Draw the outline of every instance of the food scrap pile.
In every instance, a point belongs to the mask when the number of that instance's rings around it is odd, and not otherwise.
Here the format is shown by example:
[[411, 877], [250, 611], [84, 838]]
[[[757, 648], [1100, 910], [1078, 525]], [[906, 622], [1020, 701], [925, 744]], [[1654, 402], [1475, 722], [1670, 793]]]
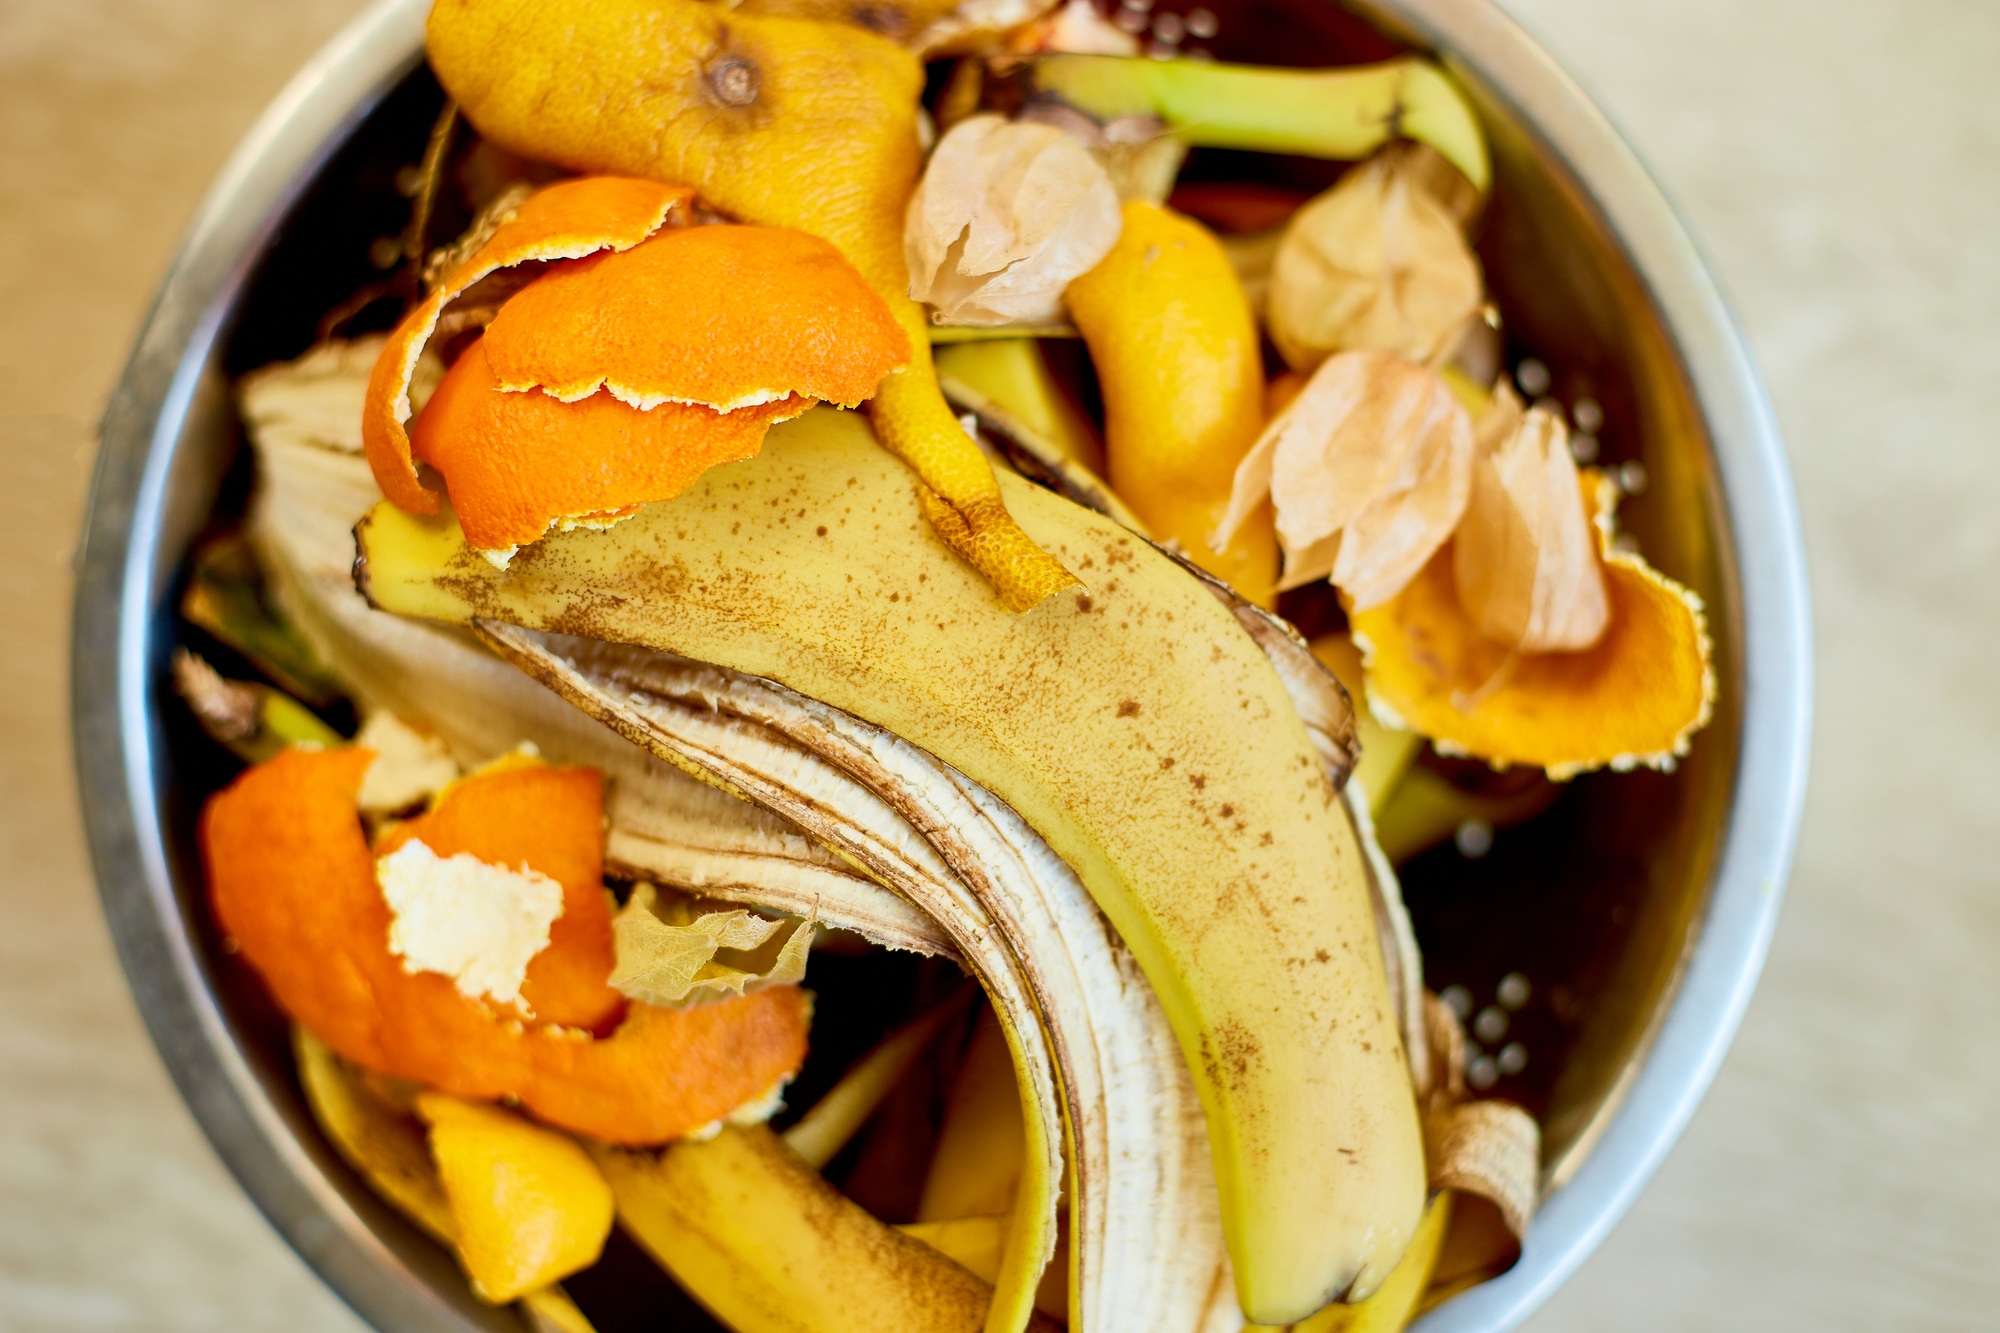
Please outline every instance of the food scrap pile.
[[[1420, 57], [1310, 71], [1217, 63], [1196, 46], [1216, 17], [1030, 0], [435, 2], [426, 48], [449, 100], [421, 169], [391, 331], [342, 328], [378, 291], [349, 302], [318, 346], [240, 382], [257, 472], [248, 522], [198, 552], [182, 607], [199, 643], [247, 678], [184, 651], [176, 683], [208, 731], [250, 765], [207, 804], [200, 830], [216, 927], [292, 1025], [300, 1085], [325, 1134], [371, 1188], [459, 1258], [474, 1295], [551, 1329], [591, 1328], [582, 1284], [617, 1227], [732, 1330], [1388, 1330], [1513, 1263], [1537, 1205], [1539, 1128], [1467, 1054], [1463, 1008], [1428, 992], [1395, 867], [1473, 820], [1529, 819], [1577, 773], [1673, 764], [1708, 718], [1714, 687], [1700, 602], [1618, 535], [1616, 477], [1590, 467], [1565, 407], [1509, 372], [1473, 238], [1493, 182], [1479, 121], [1447, 74]], [[1526, 800], [1441, 794], [1431, 756], [1538, 774]], [[1330, 163], [1316, 192], [1227, 173], [1262, 158]], [[459, 237], [425, 234], [442, 200], [473, 219]]]

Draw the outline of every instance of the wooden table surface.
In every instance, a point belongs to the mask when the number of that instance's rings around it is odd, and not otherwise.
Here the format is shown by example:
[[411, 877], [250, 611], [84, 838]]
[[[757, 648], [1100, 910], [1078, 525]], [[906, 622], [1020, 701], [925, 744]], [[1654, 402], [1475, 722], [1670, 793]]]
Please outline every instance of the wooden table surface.
[[[1768, 972], [1733, 1054], [1686, 1138], [1622, 1226], [1530, 1327], [1540, 1333], [1576, 1330], [2000, 1329], [2000, 914], [2000, 421], [2000, 6], [1970, 0], [1507, 0], [1628, 133], [1684, 213], [1748, 331], [1790, 444], [1810, 548], [1819, 639], [1819, 733], [1803, 847]], [[99, 412], [181, 228], [235, 140], [298, 64], [360, 6], [356, 0], [5, 0], [0, 12], [0, 557], [8, 651], [0, 664], [0, 1002], [12, 1016], [0, 1029], [0, 1328], [11, 1330], [264, 1330], [355, 1333], [357, 1323], [264, 1224], [204, 1145], [144, 1036], [97, 912], [72, 793], [64, 703], [68, 570]]]

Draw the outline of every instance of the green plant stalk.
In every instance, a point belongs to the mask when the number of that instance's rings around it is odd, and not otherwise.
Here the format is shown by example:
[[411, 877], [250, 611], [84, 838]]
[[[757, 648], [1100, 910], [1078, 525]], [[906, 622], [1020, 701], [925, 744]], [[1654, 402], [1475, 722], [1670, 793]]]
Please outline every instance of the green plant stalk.
[[1102, 122], [1126, 116], [1154, 116], [1192, 145], [1306, 155], [1337, 160], [1359, 160], [1396, 137], [1431, 145], [1483, 193], [1491, 183], [1491, 164], [1476, 114], [1449, 75], [1430, 61], [1411, 56], [1373, 65], [1321, 71], [1303, 71], [1205, 62], [1081, 55], [1053, 55], [1035, 61], [1032, 77], [1036, 91], [1053, 95]]

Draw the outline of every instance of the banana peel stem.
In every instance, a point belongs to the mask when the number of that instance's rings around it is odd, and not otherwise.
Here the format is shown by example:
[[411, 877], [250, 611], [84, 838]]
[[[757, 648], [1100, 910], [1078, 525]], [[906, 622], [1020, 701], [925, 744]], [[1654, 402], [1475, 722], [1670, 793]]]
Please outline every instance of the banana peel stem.
[[1410, 56], [1367, 66], [1311, 72], [1240, 65], [1065, 54], [1040, 61], [1035, 72], [1036, 85], [1101, 120], [1136, 114], [1156, 115], [1192, 145], [1299, 154], [1339, 160], [1358, 160], [1396, 136], [1429, 143], [1483, 192], [1491, 185], [1491, 162], [1476, 114], [1449, 75], [1432, 61]]

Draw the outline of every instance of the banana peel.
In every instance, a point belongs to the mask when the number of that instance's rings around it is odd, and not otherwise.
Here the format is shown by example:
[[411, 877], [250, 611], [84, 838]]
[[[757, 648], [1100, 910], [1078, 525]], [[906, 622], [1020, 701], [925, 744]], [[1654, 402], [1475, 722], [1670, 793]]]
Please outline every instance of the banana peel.
[[870, 407], [882, 443], [916, 471], [927, 515], [947, 543], [981, 573], [1009, 610], [1024, 611], [1078, 580], [1023, 532], [1002, 499], [989, 463], [963, 432], [938, 389], [921, 308], [910, 297], [902, 243], [904, 212], [922, 165], [917, 116], [924, 74], [918, 60], [891, 40], [852, 24], [735, 12], [693, 0], [577, 0], [524, 6], [500, 0], [436, 0], [427, 25], [427, 54], [440, 80], [481, 134], [507, 149], [581, 171], [648, 177], [694, 188], [708, 206], [743, 221], [800, 229], [834, 244], [890, 306], [911, 343], [909, 367], [884, 381]]
[[[616, 873], [803, 917], [817, 909], [822, 923], [855, 931], [886, 947], [947, 956], [953, 947], [934, 922], [794, 827], [686, 775], [619, 740], [534, 684], [463, 633], [407, 620], [371, 609], [353, 585], [354, 525], [380, 497], [360, 439], [361, 406], [380, 338], [319, 348], [297, 362], [272, 366], [246, 379], [240, 391], [259, 468], [247, 525], [248, 542], [265, 574], [273, 613], [291, 626], [369, 715], [388, 713], [424, 726], [469, 771], [530, 742], [549, 762], [597, 767], [609, 778], [607, 859]], [[301, 377], [321, 401], [324, 420], [312, 433], [277, 428], [278, 409], [299, 394], [293, 382]]]
[[[1199, 1105], [1162, 1010], [1073, 874], [1012, 811], [904, 740], [771, 684], [658, 653], [488, 623], [481, 630], [499, 651], [631, 741], [677, 760], [796, 822], [907, 896], [948, 931], [960, 957], [984, 985], [1005, 1034], [1022, 1103], [1023, 1149], [1006, 1267], [1000, 1273], [995, 1318], [1024, 1318], [1053, 1245], [1064, 1134], [1076, 1183], [1071, 1193], [1075, 1264], [1082, 1275], [1073, 1328], [1117, 1327], [1116, 1315], [1134, 1315], [1160, 1331], [1198, 1328], [1202, 1297], [1224, 1260]], [[1054, 1066], [1070, 1115], [1056, 1101]]]
[[[839, 1193], [769, 1131], [760, 1127], [728, 1127], [706, 1142], [682, 1141], [657, 1154], [600, 1149], [596, 1155], [617, 1199], [620, 1220], [631, 1235], [700, 1302], [738, 1333], [833, 1333], [856, 1328], [905, 1330], [909, 1333], [973, 1333], [985, 1324], [994, 1287], [932, 1247], [881, 1222]], [[1031, 1311], [1021, 1325], [1034, 1333], [1054, 1333], [1056, 1325]]]
[[[360, 528], [364, 590], [386, 610], [479, 626], [491, 642], [507, 639], [506, 622], [681, 654], [799, 688], [823, 733], [860, 727], [879, 767], [894, 743], [945, 762], [914, 788], [931, 795], [955, 775], [992, 793], [989, 823], [1017, 815], [1078, 877], [1130, 947], [1173, 1027], [1203, 1103], [1241, 1305], [1264, 1322], [1298, 1319], [1338, 1297], [1363, 1298], [1386, 1278], [1414, 1234], [1423, 1203], [1421, 1145], [1356, 836], [1278, 674], [1209, 591], [1129, 533], [1029, 485], [1002, 477], [1010, 511], [1099, 582], [1024, 619], [1004, 614], [929, 533], [903, 475], [854, 416], [818, 411], [774, 432], [763, 455], [605, 533], [552, 541], [504, 576], [469, 552], [452, 526], [378, 508]], [[579, 686], [572, 669], [570, 694], [644, 744], [649, 725]], [[1022, 939], [1014, 952], [1037, 963], [1068, 952], [1059, 930], [1044, 949]], [[952, 867], [970, 879], [989, 878], [975, 857]], [[531, 657], [525, 629], [511, 634], [512, 651]]]

